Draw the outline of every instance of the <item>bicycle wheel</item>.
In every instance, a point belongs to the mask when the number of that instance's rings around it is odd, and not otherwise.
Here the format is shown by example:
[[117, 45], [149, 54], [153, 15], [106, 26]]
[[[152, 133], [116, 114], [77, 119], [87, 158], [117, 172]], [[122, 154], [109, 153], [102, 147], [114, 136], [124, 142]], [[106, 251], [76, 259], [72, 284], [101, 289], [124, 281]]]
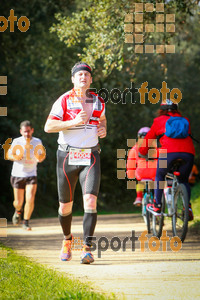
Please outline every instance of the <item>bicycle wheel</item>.
[[179, 185], [175, 194], [174, 199], [174, 203], [175, 213], [172, 217], [172, 224], [173, 236], [178, 236], [181, 240], [183, 242], [186, 236], [188, 228], [189, 212], [189, 202], [187, 190], [184, 184], [179, 184]]
[[164, 193], [163, 193], [161, 201], [162, 206], [161, 207], [161, 215], [159, 216], [152, 215], [152, 223], [153, 231], [153, 235], [159, 238], [161, 237], [162, 233], [162, 231], [164, 223], [164, 219], [165, 205], [165, 200]]

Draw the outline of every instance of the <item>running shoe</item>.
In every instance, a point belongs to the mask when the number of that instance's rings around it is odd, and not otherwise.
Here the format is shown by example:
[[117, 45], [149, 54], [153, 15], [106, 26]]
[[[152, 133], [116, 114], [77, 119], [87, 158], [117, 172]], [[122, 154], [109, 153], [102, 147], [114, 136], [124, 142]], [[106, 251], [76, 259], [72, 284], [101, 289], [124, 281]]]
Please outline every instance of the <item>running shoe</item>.
[[136, 197], [135, 201], [134, 201], [133, 205], [137, 206], [141, 206], [142, 204], [142, 198], [140, 197]]
[[70, 261], [72, 257], [71, 247], [72, 245], [72, 240], [63, 240], [63, 243], [61, 251], [60, 257], [62, 261]]
[[28, 231], [31, 231], [32, 229], [29, 224], [27, 224], [23, 223], [22, 227], [24, 227], [22, 228]]
[[21, 215], [22, 213], [15, 210], [15, 212], [12, 218], [12, 222], [14, 226], [15, 224], [15, 226], [20, 224], [21, 220]]
[[190, 203], [189, 205], [189, 221], [192, 221], [194, 218], [192, 208]]
[[154, 198], [153, 203], [154, 204], [147, 204], [147, 210], [156, 216], [159, 216], [161, 213], [161, 204], [157, 204]]
[[94, 262], [94, 258], [91, 252], [91, 248], [89, 246], [85, 245], [83, 245], [81, 257], [81, 264], [89, 264], [93, 262]]

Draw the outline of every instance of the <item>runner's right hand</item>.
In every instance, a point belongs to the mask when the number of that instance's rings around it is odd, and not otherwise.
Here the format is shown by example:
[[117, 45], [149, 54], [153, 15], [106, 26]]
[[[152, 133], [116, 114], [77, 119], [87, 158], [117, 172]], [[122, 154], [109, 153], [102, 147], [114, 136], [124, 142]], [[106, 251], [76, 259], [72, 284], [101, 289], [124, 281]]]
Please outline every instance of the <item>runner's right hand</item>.
[[87, 119], [87, 115], [85, 111], [81, 110], [77, 115], [75, 119], [74, 120], [74, 125], [80, 125], [85, 124], [85, 123]]

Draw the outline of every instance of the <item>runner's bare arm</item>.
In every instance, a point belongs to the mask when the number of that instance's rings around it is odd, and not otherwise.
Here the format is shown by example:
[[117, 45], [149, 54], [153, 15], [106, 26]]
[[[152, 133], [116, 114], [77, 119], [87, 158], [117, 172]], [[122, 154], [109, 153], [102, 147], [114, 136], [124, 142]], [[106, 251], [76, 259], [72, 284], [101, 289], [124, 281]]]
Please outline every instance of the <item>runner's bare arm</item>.
[[13, 149], [8, 151], [7, 150], [6, 157], [5, 159], [7, 160], [14, 161], [18, 161], [22, 159], [23, 157], [23, 151], [21, 151], [19, 155], [17, 155], [16, 150]]
[[100, 116], [100, 120], [99, 123], [97, 127], [97, 133], [100, 138], [102, 138], [106, 137], [107, 131], [107, 123], [105, 115], [101, 117]]
[[46, 154], [44, 158], [44, 156], [41, 158], [37, 158], [37, 162], [40, 163], [44, 161], [46, 157]]
[[43, 153], [38, 154], [36, 158], [37, 162], [40, 163], [44, 161], [46, 157], [46, 150], [42, 144], [41, 146], [43, 151], [41, 152]]
[[[14, 161], [18, 161], [19, 159], [14, 158], [13, 154], [12, 154], [8, 152], [7, 151], [6, 158], [7, 160]], [[16, 154], [15, 152], [14, 156]]]
[[49, 133], [53, 133], [69, 129], [70, 128], [79, 125], [84, 124], [86, 120], [87, 116], [85, 111], [80, 111], [80, 112], [76, 117], [75, 119], [69, 121], [65, 121], [57, 120], [47, 119], [44, 129], [45, 132]]

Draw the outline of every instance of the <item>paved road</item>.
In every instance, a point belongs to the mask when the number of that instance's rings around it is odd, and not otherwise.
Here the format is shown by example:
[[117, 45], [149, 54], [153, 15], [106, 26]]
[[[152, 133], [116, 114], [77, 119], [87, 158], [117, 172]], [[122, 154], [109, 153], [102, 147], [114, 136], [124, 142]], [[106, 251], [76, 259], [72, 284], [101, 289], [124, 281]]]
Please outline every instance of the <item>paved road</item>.
[[[152, 248], [150, 237], [145, 241], [143, 253], [140, 241], [134, 241], [134, 231], [136, 237], [140, 237], [142, 232], [147, 230], [140, 215], [128, 215], [111, 215], [99, 216], [95, 234], [98, 250], [94, 251], [95, 260], [94, 264], [88, 265], [80, 265], [80, 251], [78, 243], [78, 237], [82, 237], [82, 217], [73, 217], [72, 232], [77, 239], [74, 246], [73, 257], [70, 262], [60, 262], [59, 256], [62, 240], [62, 233], [57, 218], [45, 219], [36, 219], [31, 221], [33, 229], [31, 232], [26, 232], [20, 227], [13, 227], [12, 224], [8, 224], [8, 237], [4, 239], [4, 243], [13, 248], [17, 249], [18, 253], [28, 256], [43, 264], [48, 265], [60, 271], [73, 276], [83, 281], [90, 281], [97, 291], [112, 292], [116, 293], [116, 298], [123, 299], [200, 299], [200, 242], [199, 237], [189, 232], [186, 239], [180, 251], [172, 251], [170, 245], [170, 240], [167, 244], [167, 251], [162, 251], [162, 243], [157, 251], [152, 251], [147, 248]], [[167, 233], [171, 241], [172, 236], [169, 230]], [[113, 246], [116, 249], [121, 248], [117, 251], [113, 251]], [[121, 251], [124, 245], [126, 251]]]

